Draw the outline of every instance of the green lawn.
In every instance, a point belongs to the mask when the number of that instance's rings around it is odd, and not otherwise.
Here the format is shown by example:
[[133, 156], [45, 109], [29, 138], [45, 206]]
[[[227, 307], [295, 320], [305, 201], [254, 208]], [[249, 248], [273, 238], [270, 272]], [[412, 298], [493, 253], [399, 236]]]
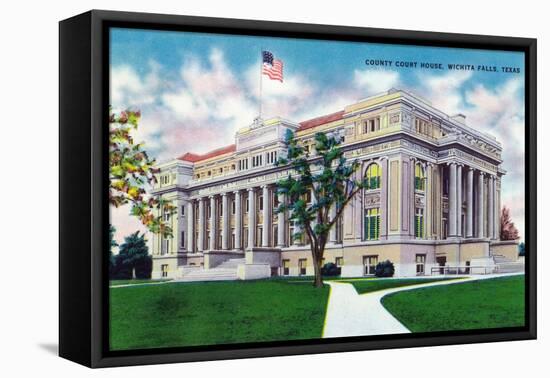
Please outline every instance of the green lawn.
[[124, 285], [134, 284], [155, 283], [169, 281], [169, 279], [158, 279], [154, 280], [150, 279], [131, 279], [127, 280], [110, 280], [109, 285], [110, 287]]
[[413, 332], [424, 332], [450, 330], [460, 330], [524, 326], [525, 305], [525, 287], [524, 276], [521, 275], [447, 285], [417, 289], [388, 295], [382, 299], [382, 304], [400, 321]]
[[329, 291], [329, 286], [317, 289], [310, 285], [295, 284], [282, 280], [263, 280], [257, 281], [211, 282], [191, 283], [170, 283], [159, 285], [142, 285], [110, 289], [110, 344], [112, 350], [200, 345], [297, 339], [321, 338]]
[[423, 278], [387, 279], [381, 278], [377, 279], [375, 278], [371, 279], [355, 280], [342, 280], [341, 282], [349, 283], [353, 285], [358, 293], [361, 294], [373, 292], [381, 290], [399, 287], [415, 285], [428, 283], [452, 279], [457, 279], [455, 278], [442, 278]]

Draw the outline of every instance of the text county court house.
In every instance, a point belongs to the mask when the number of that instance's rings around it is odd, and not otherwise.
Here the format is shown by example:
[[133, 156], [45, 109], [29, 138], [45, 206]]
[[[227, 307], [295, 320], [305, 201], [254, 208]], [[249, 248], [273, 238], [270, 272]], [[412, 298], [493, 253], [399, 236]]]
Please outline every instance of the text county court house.
[[313, 139], [316, 132], [335, 132], [344, 137], [342, 145], [348, 161], [358, 160], [362, 164], [356, 174], [369, 178], [370, 187], [354, 197], [330, 235], [330, 243], [325, 251], [325, 262], [332, 262], [341, 267], [341, 276], [361, 276], [373, 274], [377, 263], [386, 259], [394, 262], [397, 276], [410, 276], [448, 272], [481, 273], [491, 271], [499, 263], [517, 260], [516, 242], [499, 241], [502, 167], [501, 145], [495, 138], [467, 125], [464, 115], [448, 116], [417, 96], [402, 90], [392, 89], [385, 93], [367, 98], [347, 106], [341, 111], [298, 123], [278, 118], [259, 120], [237, 132], [233, 144], [202, 155], [187, 153], [176, 159], [157, 165], [160, 170], [153, 195], [160, 196], [177, 206], [177, 213], [164, 215], [174, 230], [173, 237], [164, 239], [157, 235], [153, 236], [153, 277], [220, 279], [234, 278], [247, 279], [278, 275], [313, 275], [311, 252], [306, 240], [292, 241], [294, 226], [286, 214], [273, 211], [284, 198], [276, 194], [275, 183], [289, 173], [285, 167], [276, 167], [274, 163], [285, 151], [284, 137], [287, 129], [291, 129], [314, 156]]

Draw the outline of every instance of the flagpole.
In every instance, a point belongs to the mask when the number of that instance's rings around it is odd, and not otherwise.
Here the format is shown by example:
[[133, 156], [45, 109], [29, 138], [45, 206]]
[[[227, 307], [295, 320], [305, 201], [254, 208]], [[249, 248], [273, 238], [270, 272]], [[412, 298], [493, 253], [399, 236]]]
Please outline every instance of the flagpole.
[[262, 92], [263, 64], [263, 48], [261, 48], [260, 51], [260, 71], [259, 90], [259, 112], [258, 119], [261, 120], [262, 112]]

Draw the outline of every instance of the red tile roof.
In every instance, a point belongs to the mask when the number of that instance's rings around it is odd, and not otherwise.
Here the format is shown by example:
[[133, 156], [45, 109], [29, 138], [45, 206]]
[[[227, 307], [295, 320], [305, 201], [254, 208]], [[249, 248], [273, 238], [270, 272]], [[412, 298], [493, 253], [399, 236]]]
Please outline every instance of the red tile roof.
[[298, 131], [300, 131], [316, 127], [317, 126], [334, 121], [339, 120], [343, 118], [344, 110], [322, 116], [301, 122]]
[[187, 153], [177, 158], [180, 160], [188, 161], [193, 163], [197, 162], [218, 156], [233, 152], [236, 150], [236, 144], [231, 145], [227, 146], [213, 150], [201, 155], [192, 153]]

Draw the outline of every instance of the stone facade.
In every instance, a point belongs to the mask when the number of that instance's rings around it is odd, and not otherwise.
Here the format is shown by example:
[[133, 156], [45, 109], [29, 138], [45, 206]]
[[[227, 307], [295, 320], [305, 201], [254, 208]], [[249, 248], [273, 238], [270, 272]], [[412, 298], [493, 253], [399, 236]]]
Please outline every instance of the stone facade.
[[342, 267], [342, 276], [360, 276], [372, 274], [372, 265], [387, 259], [395, 263], [397, 276], [429, 275], [440, 266], [461, 269], [501, 251], [513, 258], [512, 249], [498, 240], [500, 219], [502, 170], [501, 144], [493, 137], [466, 125], [464, 115], [449, 116], [436, 109], [424, 100], [406, 91], [392, 89], [388, 92], [359, 101], [338, 112], [299, 123], [277, 118], [257, 121], [235, 133], [235, 144], [201, 155], [190, 153], [159, 165], [158, 183], [152, 192], [177, 206], [177, 214], [164, 216], [174, 229], [173, 238], [153, 237], [153, 277], [178, 277], [184, 267], [194, 266], [208, 269], [227, 259], [242, 257], [251, 267], [239, 269], [243, 277], [255, 277], [268, 266], [272, 275], [313, 275], [312, 260], [307, 240], [292, 241], [291, 234], [296, 231], [287, 214], [277, 214], [274, 210], [284, 198], [275, 194], [275, 183], [290, 172], [274, 164], [278, 157], [285, 153], [284, 134], [291, 129], [314, 157], [313, 136], [318, 132], [338, 133], [344, 137], [343, 148], [348, 161], [360, 161], [357, 179], [364, 174], [373, 184], [354, 198], [330, 234], [330, 242], [325, 252], [325, 262], [333, 262]]

